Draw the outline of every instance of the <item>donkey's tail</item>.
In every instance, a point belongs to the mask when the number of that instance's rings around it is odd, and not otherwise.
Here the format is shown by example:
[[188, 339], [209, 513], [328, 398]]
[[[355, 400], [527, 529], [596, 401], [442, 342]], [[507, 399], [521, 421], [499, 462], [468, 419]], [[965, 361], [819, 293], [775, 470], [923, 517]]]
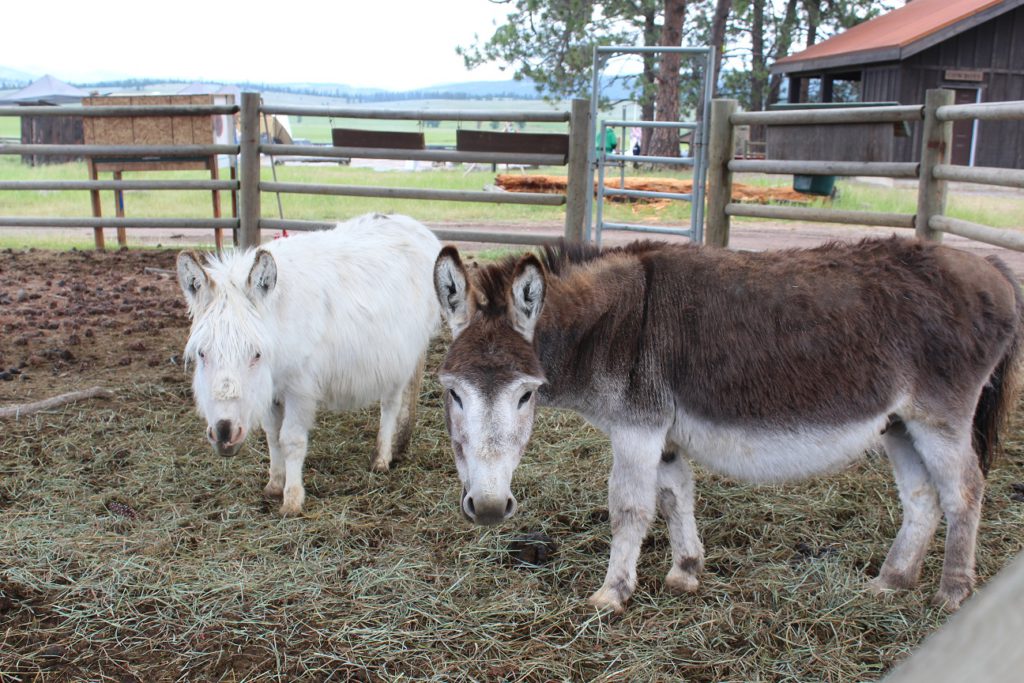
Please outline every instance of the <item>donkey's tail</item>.
[[987, 258], [1013, 285], [1016, 303], [1016, 320], [1010, 343], [982, 391], [974, 413], [972, 439], [982, 473], [987, 474], [1002, 449], [1000, 436], [1015, 406], [1021, 387], [1021, 363], [1024, 352], [1024, 299], [1018, 279], [1000, 259], [993, 257]]

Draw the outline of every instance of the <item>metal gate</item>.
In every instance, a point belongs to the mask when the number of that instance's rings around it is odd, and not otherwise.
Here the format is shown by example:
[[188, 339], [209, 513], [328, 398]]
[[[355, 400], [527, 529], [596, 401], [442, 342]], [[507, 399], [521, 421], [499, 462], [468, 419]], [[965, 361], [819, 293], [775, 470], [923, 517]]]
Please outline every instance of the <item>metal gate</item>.
[[[714, 48], [598, 46], [594, 48], [592, 93], [591, 97], [590, 168], [596, 168], [598, 177], [596, 193], [590, 193], [586, 216], [586, 238], [594, 240], [600, 247], [603, 230], [624, 230], [685, 236], [695, 243], [702, 243], [707, 159], [706, 129], [709, 123], [710, 103], [713, 94]], [[657, 121], [600, 119], [599, 108], [602, 83], [601, 74], [611, 56], [630, 54], [649, 54], [653, 53], [674, 53], [696, 60], [703, 69], [699, 104], [702, 114], [699, 121]], [[617, 127], [662, 128], [674, 128], [693, 131], [690, 157], [644, 156], [620, 153], [607, 153], [604, 143], [608, 129]], [[668, 199], [690, 201], [692, 206], [689, 226], [655, 226], [604, 221], [603, 213], [605, 196]], [[629, 162], [651, 163], [693, 167], [693, 186], [689, 194], [624, 189], [625, 165]], [[619, 189], [605, 187], [605, 177], [610, 166], [619, 167], [621, 180]], [[596, 200], [596, 214], [592, 207]]]

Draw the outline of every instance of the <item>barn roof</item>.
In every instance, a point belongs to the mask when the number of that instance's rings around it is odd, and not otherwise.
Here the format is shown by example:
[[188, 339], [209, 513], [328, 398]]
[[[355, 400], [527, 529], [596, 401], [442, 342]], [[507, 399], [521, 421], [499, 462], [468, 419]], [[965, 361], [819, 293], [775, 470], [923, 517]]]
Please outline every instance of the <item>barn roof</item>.
[[16, 103], [33, 103], [56, 104], [77, 103], [84, 97], [89, 96], [88, 92], [68, 84], [49, 75], [45, 75], [29, 85], [5, 97], [3, 102]]
[[803, 51], [777, 60], [770, 70], [775, 73], [795, 73], [882, 62], [903, 60], [953, 36], [966, 31], [1024, 4], [1024, 0], [914, 0], [903, 7], [857, 25]]

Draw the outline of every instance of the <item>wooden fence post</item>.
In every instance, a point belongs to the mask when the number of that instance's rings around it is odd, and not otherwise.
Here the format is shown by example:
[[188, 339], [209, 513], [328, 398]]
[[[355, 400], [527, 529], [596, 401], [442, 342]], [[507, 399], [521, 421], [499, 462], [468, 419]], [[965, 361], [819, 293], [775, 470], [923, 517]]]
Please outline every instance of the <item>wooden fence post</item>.
[[242, 94], [240, 113], [239, 188], [239, 246], [243, 249], [260, 246], [260, 233], [259, 222], [261, 213], [260, 202], [260, 162], [259, 139], [260, 94], [247, 92]]
[[952, 138], [952, 122], [943, 122], [938, 120], [936, 111], [939, 107], [954, 104], [954, 94], [952, 90], [938, 89], [931, 89], [926, 92], [923, 123], [921, 160], [919, 172], [919, 187], [917, 213], [915, 219], [915, 232], [919, 239], [931, 241], [941, 241], [942, 232], [931, 228], [928, 223], [932, 216], [944, 215], [946, 203], [947, 181], [935, 178], [933, 171], [937, 164], [949, 164], [951, 156]]
[[705, 236], [705, 244], [720, 247], [727, 247], [729, 242], [730, 219], [725, 210], [731, 200], [732, 190], [732, 173], [729, 169], [729, 162], [733, 159], [735, 142], [734, 127], [729, 119], [738, 107], [737, 101], [729, 99], [714, 99], [711, 104], [707, 178], [707, 200]]
[[586, 99], [573, 99], [571, 103], [569, 152], [567, 174], [566, 212], [564, 236], [567, 241], [581, 242], [585, 239], [586, 231], [585, 223], [588, 194], [593, 192], [593, 180], [588, 162], [590, 118], [590, 102]]

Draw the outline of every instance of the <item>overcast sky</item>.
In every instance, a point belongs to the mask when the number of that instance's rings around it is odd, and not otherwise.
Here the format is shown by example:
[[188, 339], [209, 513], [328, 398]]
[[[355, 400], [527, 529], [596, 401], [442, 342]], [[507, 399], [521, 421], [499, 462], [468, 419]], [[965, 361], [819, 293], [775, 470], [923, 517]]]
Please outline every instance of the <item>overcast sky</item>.
[[16, 3], [6, 11], [5, 26], [0, 31], [0, 66], [40, 75], [47, 73], [66, 81], [81, 82], [120, 77], [263, 82], [325, 82], [398, 91], [471, 80], [506, 80], [512, 76], [491, 64], [468, 72], [454, 48], [471, 44], [476, 33], [486, 40], [512, 7], [483, 0], [285, 0], [274, 2], [212, 2], [208, 0], [177, 0], [168, 3], [139, 0], [43, 0], [37, 3]]

